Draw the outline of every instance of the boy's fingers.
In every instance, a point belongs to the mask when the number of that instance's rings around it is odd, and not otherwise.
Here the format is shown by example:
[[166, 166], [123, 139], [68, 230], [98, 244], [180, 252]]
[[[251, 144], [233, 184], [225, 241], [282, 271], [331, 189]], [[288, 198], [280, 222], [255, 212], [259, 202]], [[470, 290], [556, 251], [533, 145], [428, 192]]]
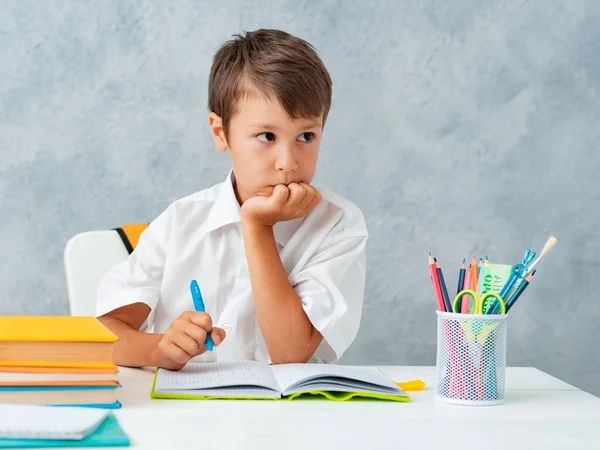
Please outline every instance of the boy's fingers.
[[190, 356], [182, 349], [173, 343], [169, 343], [166, 349], [166, 356], [167, 358], [180, 364], [185, 364], [190, 360]]
[[197, 354], [199, 348], [202, 348], [204, 345], [204, 340], [199, 342], [195, 339], [184, 333], [177, 335], [173, 342], [173, 343], [187, 354], [189, 359], [193, 357]]
[[188, 323], [182, 330], [185, 334], [193, 339], [200, 346], [205, 342], [207, 333], [204, 328], [200, 327], [193, 323]]
[[279, 205], [283, 205], [287, 200], [289, 196], [290, 192], [288, 188], [284, 185], [276, 185], [273, 191], [272, 197], [275, 204]]
[[299, 184], [295, 183], [291, 183], [288, 187], [290, 194], [287, 203], [291, 205], [301, 205], [303, 198], [305, 198], [307, 191], [304, 187]]
[[223, 329], [215, 327], [213, 329], [210, 334], [214, 344], [217, 346], [224, 340], [226, 336], [226, 332]]
[[311, 210], [313, 209], [321, 202], [322, 198], [319, 192], [317, 191], [315, 196], [312, 200], [309, 206], [309, 210]]
[[305, 183], [300, 183], [301, 186], [306, 190], [306, 194], [303, 199], [300, 205], [304, 208], [310, 206], [308, 205], [312, 205], [316, 197], [320, 196], [319, 195], [318, 191], [313, 187]]
[[212, 318], [208, 314], [200, 312], [190, 312], [187, 317], [191, 323], [196, 325], [200, 327], [207, 332], [211, 332], [209, 331], [212, 330]]

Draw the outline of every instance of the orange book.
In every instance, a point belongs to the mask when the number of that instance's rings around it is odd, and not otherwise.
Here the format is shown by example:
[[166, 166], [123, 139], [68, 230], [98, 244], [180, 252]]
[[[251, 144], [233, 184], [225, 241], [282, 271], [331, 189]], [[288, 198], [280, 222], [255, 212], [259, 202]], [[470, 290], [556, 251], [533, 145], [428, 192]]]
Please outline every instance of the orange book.
[[118, 373], [118, 367], [113, 365], [105, 368], [103, 367], [90, 368], [86, 367], [70, 367], [48, 366], [0, 366], [0, 374], [4, 372], [31, 373], [38, 373], [53, 374], [57, 373], [62, 374], [114, 374]]
[[109, 368], [113, 366], [112, 357], [112, 349], [114, 344], [119, 338], [94, 317], [90, 316], [0, 316], [0, 365], [7, 366], [43, 366], [94, 367]]

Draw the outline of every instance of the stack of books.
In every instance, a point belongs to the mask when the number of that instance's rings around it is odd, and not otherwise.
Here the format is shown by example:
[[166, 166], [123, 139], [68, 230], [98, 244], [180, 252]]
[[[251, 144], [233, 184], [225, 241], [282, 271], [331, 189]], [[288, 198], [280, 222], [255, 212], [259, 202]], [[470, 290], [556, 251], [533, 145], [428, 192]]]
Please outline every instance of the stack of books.
[[119, 383], [117, 376], [118, 370], [112, 359], [112, 349], [118, 338], [94, 317], [58, 316], [0, 316], [0, 403], [12, 404], [85, 406], [107, 408], [120, 408], [120, 403], [117, 398]]

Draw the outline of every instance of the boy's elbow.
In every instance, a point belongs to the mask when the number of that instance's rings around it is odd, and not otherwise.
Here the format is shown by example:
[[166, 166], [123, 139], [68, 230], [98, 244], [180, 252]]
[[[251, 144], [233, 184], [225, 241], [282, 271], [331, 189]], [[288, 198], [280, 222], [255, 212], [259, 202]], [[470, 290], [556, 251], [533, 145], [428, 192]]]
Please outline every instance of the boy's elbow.
[[310, 348], [306, 348], [298, 349], [295, 351], [291, 349], [287, 349], [287, 351], [273, 352], [273, 354], [270, 353], [271, 364], [284, 364], [301, 363], [305, 363], [309, 361], [314, 351], [309, 349]]
[[307, 363], [312, 357], [323, 338], [321, 334], [313, 328], [310, 337], [306, 346], [295, 351], [288, 351], [281, 354], [270, 355], [272, 364]]

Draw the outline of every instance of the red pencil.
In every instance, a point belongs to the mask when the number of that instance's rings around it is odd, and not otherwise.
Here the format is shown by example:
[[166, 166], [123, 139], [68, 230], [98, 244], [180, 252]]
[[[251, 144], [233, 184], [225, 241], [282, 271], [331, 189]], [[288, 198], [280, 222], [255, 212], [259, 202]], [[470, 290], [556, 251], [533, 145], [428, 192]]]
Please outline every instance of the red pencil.
[[445, 312], [445, 308], [442, 294], [439, 279], [437, 272], [435, 263], [432, 256], [429, 251], [429, 265], [430, 273], [439, 310]]

